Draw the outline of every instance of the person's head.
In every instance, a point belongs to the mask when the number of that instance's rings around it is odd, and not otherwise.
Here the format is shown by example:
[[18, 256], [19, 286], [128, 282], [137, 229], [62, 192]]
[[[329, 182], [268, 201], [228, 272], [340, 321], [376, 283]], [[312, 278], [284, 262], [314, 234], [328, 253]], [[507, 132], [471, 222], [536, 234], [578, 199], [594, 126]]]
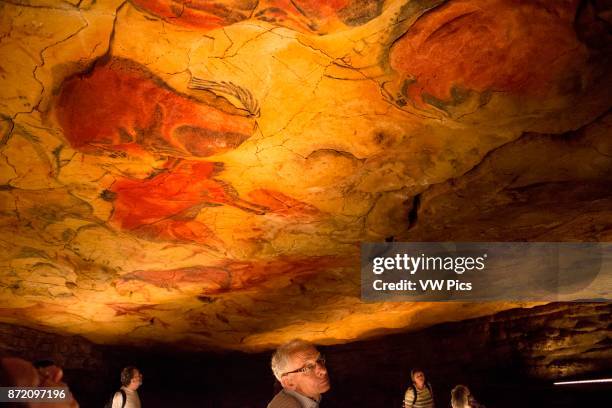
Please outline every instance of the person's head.
[[415, 368], [411, 370], [411, 378], [413, 382], [417, 388], [422, 389], [425, 385], [425, 380], [426, 382], [424, 371], [418, 368]]
[[121, 373], [121, 384], [127, 388], [134, 390], [138, 389], [138, 388], [142, 383], [142, 375], [137, 368], [132, 366], [128, 366], [123, 369]]
[[451, 404], [452, 408], [471, 408], [470, 401], [470, 391], [466, 386], [462, 385], [456, 385], [451, 392]]
[[50, 381], [56, 383], [60, 382], [63, 376], [63, 370], [52, 360], [36, 360], [33, 364], [38, 371], [41, 377], [41, 384]]
[[294, 391], [314, 399], [319, 399], [321, 394], [329, 390], [330, 386], [328, 374], [325, 365], [325, 361], [321, 355], [311, 343], [298, 339], [294, 339], [278, 348], [272, 357], [271, 364], [272, 370], [275, 376], [284, 388]]
[[[41, 366], [36, 367], [28, 361], [12, 357], [0, 357], [0, 386], [5, 387], [68, 387], [63, 383], [54, 383], [52, 379], [47, 379], [41, 378], [40, 372]], [[79, 408], [78, 403], [68, 390], [67, 399], [55, 402], [51, 405], [58, 408]], [[5, 403], [1, 406], [26, 408], [31, 407], [38, 406], [38, 403], [29, 402], [10, 404]], [[54, 364], [50, 365], [46, 365], [46, 367], [54, 367], [61, 370], [61, 368]]]

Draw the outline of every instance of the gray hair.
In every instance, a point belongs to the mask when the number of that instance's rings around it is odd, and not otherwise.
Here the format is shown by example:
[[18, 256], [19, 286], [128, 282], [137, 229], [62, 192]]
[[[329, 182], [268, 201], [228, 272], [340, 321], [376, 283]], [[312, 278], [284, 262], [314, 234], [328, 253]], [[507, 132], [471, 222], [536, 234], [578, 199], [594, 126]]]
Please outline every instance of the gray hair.
[[454, 408], [464, 408], [468, 406], [469, 402], [470, 391], [466, 386], [462, 385], [456, 385], [451, 392], [451, 406]]
[[314, 347], [313, 343], [300, 339], [294, 339], [280, 346], [273, 355], [271, 361], [271, 368], [277, 380], [281, 381], [282, 375], [286, 371], [290, 358], [294, 353]]

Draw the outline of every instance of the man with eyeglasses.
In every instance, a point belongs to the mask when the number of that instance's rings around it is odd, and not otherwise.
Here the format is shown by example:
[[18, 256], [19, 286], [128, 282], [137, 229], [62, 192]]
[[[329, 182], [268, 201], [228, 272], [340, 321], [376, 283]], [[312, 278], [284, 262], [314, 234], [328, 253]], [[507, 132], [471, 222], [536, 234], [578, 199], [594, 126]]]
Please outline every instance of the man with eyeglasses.
[[330, 384], [324, 358], [311, 343], [299, 339], [295, 339], [279, 347], [272, 357], [271, 364], [272, 370], [275, 376], [281, 384], [283, 388], [268, 405], [268, 408], [318, 408], [323, 393], [329, 390]]

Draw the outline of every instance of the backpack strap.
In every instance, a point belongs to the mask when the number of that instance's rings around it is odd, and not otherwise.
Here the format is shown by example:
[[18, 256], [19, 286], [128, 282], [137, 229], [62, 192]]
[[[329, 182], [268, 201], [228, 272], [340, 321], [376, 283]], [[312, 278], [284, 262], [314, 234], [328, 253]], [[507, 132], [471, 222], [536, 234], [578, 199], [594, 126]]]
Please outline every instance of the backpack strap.
[[124, 408], [125, 406], [127, 397], [125, 391], [122, 389], [120, 389], [119, 392], [121, 393], [122, 399], [122, 403], [121, 408]]

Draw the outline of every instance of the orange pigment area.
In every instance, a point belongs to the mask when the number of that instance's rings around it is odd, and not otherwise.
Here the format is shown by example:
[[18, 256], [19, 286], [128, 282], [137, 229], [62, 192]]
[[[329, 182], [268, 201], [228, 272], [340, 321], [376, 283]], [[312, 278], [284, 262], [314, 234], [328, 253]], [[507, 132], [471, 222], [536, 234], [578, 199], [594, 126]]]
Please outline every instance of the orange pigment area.
[[118, 223], [123, 229], [133, 229], [143, 225], [157, 222], [171, 215], [177, 215], [186, 210], [200, 204], [209, 203], [226, 203], [230, 200], [221, 184], [212, 179], [214, 163], [185, 161], [176, 166], [170, 171], [159, 174], [155, 177], [143, 180], [124, 178], [120, 179], [112, 185], [111, 189], [116, 195], [114, 200], [115, 208], [112, 219]]
[[271, 213], [287, 217], [310, 218], [321, 215], [321, 211], [311, 205], [292, 198], [280, 192], [268, 189], [258, 189], [251, 191], [248, 195], [249, 199], [253, 202], [268, 208], [267, 213]]
[[114, 211], [111, 219], [112, 223], [145, 239], [184, 243], [194, 242], [218, 247], [223, 244], [208, 227], [196, 219], [201, 208], [219, 205], [229, 205], [248, 212], [262, 215], [269, 213], [296, 219], [310, 219], [321, 214], [314, 206], [301, 202], [274, 190], [262, 189], [256, 190], [248, 194], [250, 201], [240, 199], [237, 193], [226, 183], [213, 177], [219, 171], [219, 163], [190, 161], [182, 161], [154, 176], [143, 180], [128, 178], [120, 178], [112, 185], [110, 190], [113, 194]]
[[228, 289], [230, 276], [228, 270], [218, 267], [197, 266], [168, 270], [138, 270], [122, 277], [116, 285], [119, 291], [124, 287], [128, 288], [133, 286], [128, 284], [133, 281], [141, 281], [165, 289], [180, 289], [182, 286], [196, 283], [202, 286], [207, 293], [211, 293], [222, 292]]
[[253, 133], [255, 124], [253, 119], [225, 112], [218, 108], [174, 92], [140, 65], [127, 60], [115, 59], [94, 68], [91, 73], [74, 77], [66, 81], [61, 88], [56, 110], [59, 123], [73, 148], [86, 153], [98, 154], [109, 150], [135, 156], [155, 154], [169, 157], [162, 169], [152, 169], [149, 177], [141, 179], [118, 176], [105, 196], [114, 206], [111, 223], [141, 238], [153, 241], [202, 244], [218, 249], [224, 244], [207, 225], [197, 219], [201, 209], [208, 206], [229, 205], [254, 214], [264, 214], [270, 211], [287, 217], [316, 215], [317, 211], [312, 207], [271, 190], [259, 190], [253, 193], [254, 202], [243, 201], [231, 185], [214, 177], [222, 171], [222, 164], [188, 159], [208, 156], [236, 148]]
[[206, 244], [217, 247], [222, 244], [211, 229], [195, 219], [201, 207], [224, 204], [237, 205], [240, 201], [225, 183], [212, 179], [217, 163], [205, 162], [183, 161], [174, 167], [151, 178], [142, 180], [126, 178], [121, 178], [112, 185], [111, 190], [114, 194], [114, 211], [110, 221], [124, 230], [128, 230], [142, 238], [155, 241], [165, 241], [181, 243], [195, 243]]
[[0, 318], [7, 319], [13, 319], [21, 322], [24, 321], [38, 321], [42, 326], [46, 326], [45, 319], [59, 316], [60, 315], [73, 319], [74, 321], [83, 319], [83, 317], [66, 311], [66, 306], [39, 301], [30, 306], [18, 308], [0, 308]]
[[281, 257], [271, 260], [261, 260], [250, 262], [229, 262], [226, 267], [232, 272], [231, 290], [247, 289], [261, 284], [275, 277], [282, 276], [294, 277], [305, 276], [318, 275], [328, 270], [335, 268], [351, 267], [352, 268], [358, 267], [358, 257], [350, 256], [313, 256], [311, 257]]
[[145, 270], [135, 271], [122, 277], [116, 284], [118, 290], [134, 288], [133, 281], [146, 283], [170, 290], [177, 290], [197, 284], [202, 295], [208, 295], [217, 294], [229, 291], [245, 290], [259, 285], [277, 276], [297, 277], [320, 273], [331, 268], [355, 266], [353, 261], [347, 257], [319, 256], [317, 257], [289, 258], [283, 258], [271, 260], [243, 261], [226, 261], [217, 267], [205, 266], [197, 266], [168, 270]]
[[155, 311], [160, 311], [157, 304], [147, 304], [125, 303], [106, 303], [107, 306], [115, 311], [115, 316], [121, 316], [125, 315], [134, 316], [140, 320], [147, 323], [147, 325], [157, 324], [166, 329], [171, 326], [169, 323], [165, 322], [157, 317], [152, 317], [150, 312]]
[[114, 310], [116, 316], [129, 315], [145, 316], [147, 315], [146, 311], [150, 310], [154, 310], [157, 308], [157, 304], [147, 304], [125, 303], [107, 303], [107, 306]]
[[118, 150], [137, 155], [145, 152], [182, 157], [205, 157], [236, 148], [253, 133], [255, 124], [252, 119], [227, 113], [215, 107], [176, 92], [141, 66], [128, 60], [113, 60], [103, 65], [97, 65], [91, 73], [70, 78], [62, 86], [57, 106], [57, 117], [65, 135], [73, 148], [84, 152], [97, 153], [103, 150]]
[[260, 9], [264, 7], [271, 8], [278, 8], [288, 15], [301, 15], [315, 22], [325, 20], [337, 18], [337, 13], [342, 9], [348, 6], [351, 2], [351, 0], [268, 0], [262, 2]]
[[219, 2], [200, 0], [132, 0], [132, 3], [142, 10], [159, 17], [171, 23], [193, 29], [207, 31], [237, 23], [252, 18], [273, 23], [292, 29], [304, 32], [315, 32], [326, 23], [339, 21], [338, 12], [351, 4], [351, 0], [265, 0], [261, 1], [245, 0], [238, 0]]
[[135, 235], [141, 238], [151, 241], [161, 241], [177, 243], [194, 243], [206, 245], [213, 249], [220, 249], [223, 245], [223, 243], [210, 228], [201, 222], [193, 220], [185, 220], [163, 219], [152, 224], [143, 225], [131, 231]]
[[247, 0], [214, 1], [204, 0], [132, 0], [132, 3], [138, 7], [165, 20], [182, 26], [204, 30], [210, 30], [232, 24], [247, 19], [257, 5], [257, 1]]
[[488, 90], [529, 94], [535, 94], [546, 91], [561, 72], [566, 71], [578, 60], [585, 59], [585, 48], [578, 42], [572, 25], [578, 1], [542, 0], [538, 1], [516, 0], [461, 0], [451, 2], [427, 14], [415, 23], [390, 50], [390, 66], [405, 79], [417, 81], [408, 87], [408, 96], [420, 103], [425, 93], [441, 100], [450, 100], [453, 87], [483, 92]]

